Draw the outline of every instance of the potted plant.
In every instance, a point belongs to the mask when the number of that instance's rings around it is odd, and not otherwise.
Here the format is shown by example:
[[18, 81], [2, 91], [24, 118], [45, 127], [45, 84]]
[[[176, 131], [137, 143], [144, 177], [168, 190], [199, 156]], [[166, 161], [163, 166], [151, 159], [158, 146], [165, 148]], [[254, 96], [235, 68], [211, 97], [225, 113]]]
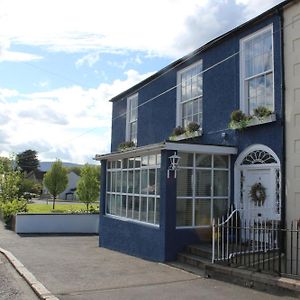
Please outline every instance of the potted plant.
[[186, 128], [179, 126], [173, 129], [172, 135], [170, 136], [170, 140], [176, 141], [185, 139], [190, 138], [196, 137], [201, 135], [200, 125], [199, 124], [195, 122], [190, 122], [186, 127]]
[[252, 116], [248, 116], [245, 114], [240, 110], [236, 110], [231, 113], [230, 123], [229, 124], [229, 128], [241, 130], [245, 128], [249, 125], [249, 122], [252, 118]]
[[132, 141], [125, 141], [127, 142], [120, 143], [118, 147], [118, 150], [121, 151], [127, 151], [132, 149], [136, 147], [135, 143]]

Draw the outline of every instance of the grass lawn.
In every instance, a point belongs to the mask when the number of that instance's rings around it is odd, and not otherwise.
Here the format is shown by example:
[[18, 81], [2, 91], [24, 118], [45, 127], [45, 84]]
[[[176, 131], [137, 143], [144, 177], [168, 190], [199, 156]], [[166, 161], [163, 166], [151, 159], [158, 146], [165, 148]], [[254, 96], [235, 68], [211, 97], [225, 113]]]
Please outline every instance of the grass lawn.
[[[53, 211], [52, 206], [52, 202], [49, 201], [49, 204], [38, 204], [34, 203], [32, 204], [27, 204], [27, 208], [29, 213], [43, 213], [60, 212], [77, 211], [82, 210], [86, 210], [86, 206], [84, 203], [80, 204], [61, 204], [57, 203], [55, 204], [55, 208]], [[93, 204], [93, 207], [96, 208], [96, 204]]]

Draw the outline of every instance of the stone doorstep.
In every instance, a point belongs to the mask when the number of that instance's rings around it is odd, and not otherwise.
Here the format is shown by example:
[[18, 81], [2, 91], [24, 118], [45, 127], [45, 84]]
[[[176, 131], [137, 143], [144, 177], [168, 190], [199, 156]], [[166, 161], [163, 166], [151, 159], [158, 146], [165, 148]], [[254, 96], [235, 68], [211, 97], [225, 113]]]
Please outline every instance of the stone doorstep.
[[[170, 265], [198, 275], [240, 285], [263, 291], [273, 292], [279, 291], [283, 293], [288, 293], [300, 299], [300, 280], [270, 275], [268, 274], [251, 271], [243, 269], [234, 268], [222, 265], [209, 263], [206, 259], [202, 259], [196, 256], [189, 254], [179, 253], [185, 261], [180, 260], [175, 262], [169, 262]], [[198, 260], [196, 264], [188, 265], [189, 261], [194, 259]]]
[[38, 281], [32, 273], [28, 271], [22, 263], [10, 252], [1, 248], [0, 247], [0, 252], [6, 257], [11, 264], [16, 270], [25, 280], [30, 286], [40, 299], [47, 300], [58, 300], [60, 299], [56, 297], [48, 290], [47, 290], [45, 286]]

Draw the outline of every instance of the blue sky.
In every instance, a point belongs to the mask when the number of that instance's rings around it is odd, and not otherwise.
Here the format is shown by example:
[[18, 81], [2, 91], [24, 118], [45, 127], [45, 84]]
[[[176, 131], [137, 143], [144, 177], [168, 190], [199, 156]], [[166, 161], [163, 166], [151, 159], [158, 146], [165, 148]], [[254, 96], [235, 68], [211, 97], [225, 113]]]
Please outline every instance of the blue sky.
[[0, 155], [7, 155], [30, 149], [38, 151], [40, 160], [53, 160], [57, 158], [66, 161], [81, 163], [91, 162], [95, 154], [109, 152], [110, 144], [111, 105], [107, 100], [147, 77], [173, 61], [195, 49], [211, 39], [237, 26], [282, 1], [270, 0], [262, 1], [256, 0], [149, 0], [112, 0], [108, 1], [94, 0], [0, 0]]

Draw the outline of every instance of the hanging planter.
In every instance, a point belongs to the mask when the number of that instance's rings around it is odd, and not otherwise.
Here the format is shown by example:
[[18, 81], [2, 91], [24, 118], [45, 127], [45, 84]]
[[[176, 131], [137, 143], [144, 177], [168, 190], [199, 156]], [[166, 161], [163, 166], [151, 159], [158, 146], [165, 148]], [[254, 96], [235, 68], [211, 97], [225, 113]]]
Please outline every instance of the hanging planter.
[[262, 205], [264, 204], [266, 197], [266, 188], [260, 183], [254, 183], [251, 188], [249, 193], [252, 201], [257, 205], [259, 204]]

